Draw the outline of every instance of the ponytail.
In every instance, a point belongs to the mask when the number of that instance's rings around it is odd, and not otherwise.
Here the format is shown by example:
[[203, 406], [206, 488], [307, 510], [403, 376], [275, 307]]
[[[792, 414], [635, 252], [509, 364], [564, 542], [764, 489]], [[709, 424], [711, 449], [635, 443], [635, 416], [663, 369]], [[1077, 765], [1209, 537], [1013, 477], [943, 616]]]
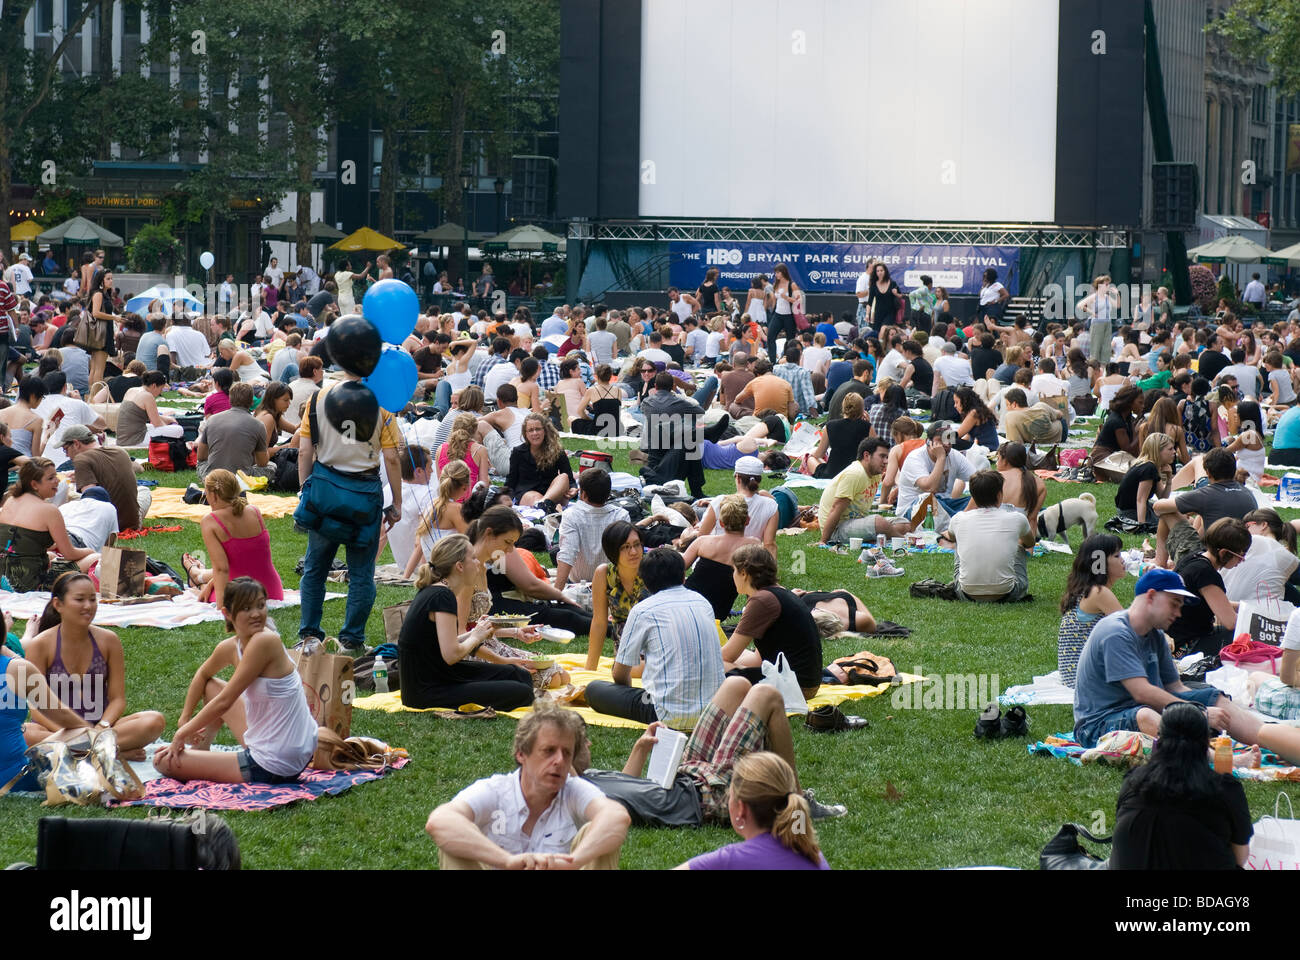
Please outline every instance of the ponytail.
[[773, 752], [761, 751], [743, 756], [734, 766], [730, 790], [732, 797], [747, 806], [757, 826], [768, 831], [785, 847], [806, 857], [814, 864], [820, 865], [821, 854], [812, 820], [810, 805], [799, 789], [793, 770], [785, 760]]
[[433, 528], [440, 526], [440, 519], [444, 511], [453, 500], [452, 494], [459, 488], [468, 484], [470, 474], [466, 462], [458, 459], [449, 461], [443, 469], [438, 494], [429, 508], [421, 517], [417, 532], [417, 537], [423, 537]]
[[737, 484], [752, 494], [756, 493], [761, 485], [761, 477], [744, 474], [735, 474]]
[[811, 827], [812, 819], [810, 805], [802, 793], [792, 791], [785, 796], [785, 808], [776, 813], [770, 832], [783, 846], [806, 857], [815, 864], [820, 864], [820, 851]]

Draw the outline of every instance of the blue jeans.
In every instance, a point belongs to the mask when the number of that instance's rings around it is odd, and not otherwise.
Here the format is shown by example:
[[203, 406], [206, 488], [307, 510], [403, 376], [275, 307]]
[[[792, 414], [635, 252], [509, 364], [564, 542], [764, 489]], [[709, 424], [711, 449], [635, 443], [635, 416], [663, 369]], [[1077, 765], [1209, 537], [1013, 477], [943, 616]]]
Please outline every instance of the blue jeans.
[[[362, 547], [345, 545], [348, 574], [348, 588], [344, 625], [337, 636], [345, 647], [356, 648], [364, 645], [367, 619], [372, 609], [376, 594], [374, 575], [376, 549], [372, 542]], [[299, 637], [313, 636], [322, 639], [325, 635], [321, 627], [326, 578], [341, 543], [309, 530], [303, 575], [300, 580], [301, 610]]]
[[280, 375], [279, 380], [287, 385], [293, 383], [291, 382], [299, 376], [299, 368], [297, 364], [290, 363], [285, 366]]
[[710, 375], [704, 380], [702, 384], [691, 397], [704, 409], [708, 410], [719, 387], [719, 380], [716, 376]]
[[435, 410], [436, 410], [440, 419], [445, 418], [451, 407], [452, 391], [449, 381], [445, 377], [437, 383], [433, 404]]

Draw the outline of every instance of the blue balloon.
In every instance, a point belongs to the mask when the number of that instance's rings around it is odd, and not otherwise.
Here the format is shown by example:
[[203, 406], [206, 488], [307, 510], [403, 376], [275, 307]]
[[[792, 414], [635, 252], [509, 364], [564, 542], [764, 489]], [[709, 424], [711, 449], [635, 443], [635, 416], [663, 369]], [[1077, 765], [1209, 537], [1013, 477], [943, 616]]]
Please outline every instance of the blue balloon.
[[400, 349], [385, 349], [372, 373], [361, 382], [373, 391], [381, 407], [389, 411], [400, 412], [412, 398], [418, 382], [418, 371], [411, 355]]
[[419, 303], [417, 295], [408, 284], [396, 279], [388, 278], [379, 281], [369, 288], [363, 299], [362, 314], [377, 327], [385, 343], [399, 345], [413, 332], [419, 313]]

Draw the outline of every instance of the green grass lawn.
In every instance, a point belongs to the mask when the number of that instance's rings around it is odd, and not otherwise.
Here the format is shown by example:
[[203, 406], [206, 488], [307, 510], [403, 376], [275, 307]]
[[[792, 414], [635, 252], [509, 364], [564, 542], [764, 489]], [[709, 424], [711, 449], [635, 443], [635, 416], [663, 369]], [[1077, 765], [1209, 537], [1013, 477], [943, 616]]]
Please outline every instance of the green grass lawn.
[[[887, 695], [846, 703], [843, 709], [871, 720], [866, 730], [833, 735], [812, 734], [797, 721], [793, 729], [801, 779], [824, 799], [847, 804], [850, 815], [818, 826], [824, 853], [835, 868], [933, 868], [977, 864], [1036, 868], [1038, 851], [1065, 820], [1093, 824], [1099, 810], [1109, 832], [1122, 772], [1028, 755], [1023, 740], [979, 742], [971, 734], [978, 707], [961, 710], [896, 709]], [[423, 829], [428, 812], [476, 778], [511, 769], [512, 720], [448, 722], [428, 715], [354, 711], [353, 730], [407, 749], [413, 761], [405, 769], [341, 795], [264, 812], [225, 814], [239, 839], [246, 868], [424, 868], [436, 865], [436, 851]], [[826, 644], [826, 661], [866, 647], [890, 657], [900, 670], [940, 674], [997, 674], [1003, 687], [1055, 669], [1059, 601], [1071, 560], [1058, 554], [1030, 560], [1031, 603], [1000, 606], [910, 599], [907, 584], [925, 577], [951, 579], [950, 555], [910, 556], [902, 578], [868, 580], [855, 558], [818, 549], [812, 533], [778, 538], [782, 585], [812, 589], [848, 589], [865, 599], [875, 615], [913, 628], [907, 639], [837, 640]], [[174, 630], [125, 629], [128, 710], [157, 709], [166, 713], [170, 737], [192, 672], [226, 633], [218, 623]], [[665, 868], [735, 839], [729, 829], [657, 830], [633, 828], [623, 851], [623, 868]], [[0, 863], [35, 860], [36, 821], [47, 812], [30, 800], [2, 799]], [[287, 588], [297, 588], [295, 568], [306, 542], [287, 518], [268, 521], [273, 557]], [[179, 569], [182, 552], [202, 548], [197, 524], [186, 522], [181, 532], [151, 535], [135, 543]], [[620, 768], [638, 733], [630, 730], [593, 728], [593, 762], [598, 767]], [[1029, 708], [1034, 738], [1073, 727], [1070, 707]], [[381, 608], [410, 598], [410, 589], [381, 586], [367, 632], [375, 643], [383, 637]], [[1245, 783], [1254, 818], [1271, 811], [1279, 786]], [[146, 809], [64, 809], [59, 815], [145, 817]], [[273, 614], [285, 638], [296, 637], [298, 607]], [[1092, 486], [1103, 521], [1113, 513], [1113, 486]], [[335, 634], [342, 622], [343, 602], [326, 603], [324, 629]], [[708, 493], [731, 492], [731, 475], [709, 470]], [[1084, 487], [1048, 482], [1049, 503], [1075, 495]], [[196, 478], [190, 474], [146, 474], [163, 484], [184, 486]], [[539, 653], [583, 650], [582, 639], [566, 647], [540, 642]], [[797, 551], [804, 551], [806, 574], [790, 574]], [[1131, 578], [1116, 587], [1122, 603], [1132, 599]], [[801, 501], [815, 503], [818, 490], [803, 489]], [[628, 469], [626, 453], [618, 453], [614, 469]]]

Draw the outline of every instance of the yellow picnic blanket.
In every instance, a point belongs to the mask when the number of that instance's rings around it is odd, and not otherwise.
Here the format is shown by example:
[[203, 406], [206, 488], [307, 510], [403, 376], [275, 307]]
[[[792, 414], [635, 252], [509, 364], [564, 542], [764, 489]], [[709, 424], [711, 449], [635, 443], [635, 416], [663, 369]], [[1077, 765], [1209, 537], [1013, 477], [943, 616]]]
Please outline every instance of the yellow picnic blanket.
[[[188, 504], [183, 501], [184, 492], [182, 488], [158, 486], [152, 489], [153, 499], [148, 513], [150, 519], [159, 517], [180, 518], [199, 522], [210, 513], [210, 508], [204, 503]], [[290, 495], [280, 496], [248, 493], [247, 498], [250, 504], [256, 507], [264, 518], [278, 518], [292, 515], [298, 504], [298, 497]]]
[[[887, 684], [875, 686], [822, 685], [815, 697], [808, 700], [809, 707], [814, 708], [869, 697], [879, 696], [894, 689]], [[571, 683], [583, 688], [593, 680], [611, 680], [612, 658], [602, 657], [597, 671], [585, 670], [585, 655], [561, 654], [553, 658], [571, 674]], [[437, 708], [410, 708], [401, 703], [400, 692], [384, 693], [354, 700], [353, 707], [364, 710], [379, 710], [385, 712], [429, 712]], [[589, 707], [564, 704], [579, 713], [589, 725], [616, 728], [645, 729], [647, 725], [635, 721], [599, 713]], [[531, 707], [501, 713], [505, 716], [520, 719], [530, 711]], [[924, 677], [910, 674], [899, 674], [904, 684], [919, 682]], [[633, 679], [633, 686], [641, 686], [640, 679]]]

